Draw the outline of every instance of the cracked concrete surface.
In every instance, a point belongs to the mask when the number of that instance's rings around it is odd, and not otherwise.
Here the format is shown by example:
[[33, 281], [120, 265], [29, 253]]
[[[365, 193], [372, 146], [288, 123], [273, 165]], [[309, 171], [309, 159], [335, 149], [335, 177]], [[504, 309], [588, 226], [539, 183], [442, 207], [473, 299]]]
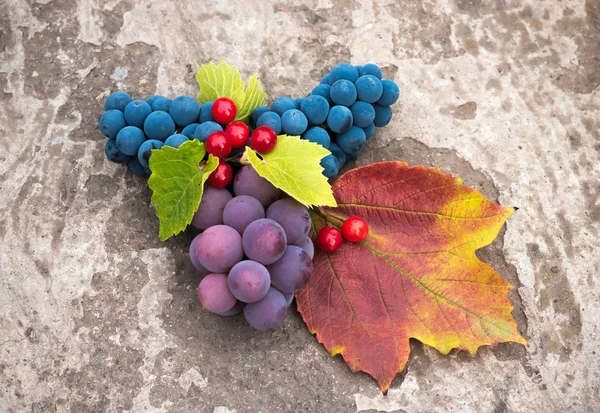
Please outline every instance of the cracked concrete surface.
[[[600, 233], [600, 3], [596, 0], [401, 0], [217, 1], [212, 2], [117, 0], [3, 0], [0, 11], [0, 412], [359, 412], [583, 412], [600, 411], [600, 280]], [[358, 164], [391, 159], [441, 167], [500, 203], [520, 207], [496, 242], [477, 253], [517, 287], [511, 294], [519, 327], [530, 346], [507, 344], [482, 349], [474, 359], [459, 351], [444, 356], [414, 340], [406, 371], [395, 380], [387, 397], [381, 395], [374, 381], [364, 374], [353, 374], [339, 357], [331, 358], [306, 329], [298, 314], [291, 310], [282, 329], [265, 333], [250, 330], [243, 320], [215, 318], [199, 308], [194, 291], [198, 281], [186, 256], [191, 234], [160, 244], [145, 182], [104, 159], [104, 139], [96, 125], [105, 95], [119, 88], [141, 99], [157, 92], [171, 96], [198, 93], [193, 74], [201, 63], [221, 59], [237, 65], [245, 76], [257, 72], [269, 96], [304, 96], [331, 66], [346, 59], [355, 64], [375, 61], [401, 85], [402, 95], [391, 124], [371, 139]]]

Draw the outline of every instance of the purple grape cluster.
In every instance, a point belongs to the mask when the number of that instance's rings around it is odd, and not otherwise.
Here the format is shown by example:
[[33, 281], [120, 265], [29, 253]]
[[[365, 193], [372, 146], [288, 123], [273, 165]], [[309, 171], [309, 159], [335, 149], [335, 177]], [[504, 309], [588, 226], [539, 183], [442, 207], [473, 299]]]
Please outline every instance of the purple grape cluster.
[[314, 247], [309, 235], [311, 223], [308, 209], [284, 194], [263, 178], [249, 165], [245, 165], [236, 174], [233, 184], [233, 195], [227, 188], [219, 189], [207, 186], [191, 225], [202, 232], [194, 238], [190, 246], [190, 258], [195, 268], [205, 275], [198, 287], [198, 298], [204, 308], [221, 316], [230, 316], [243, 313], [249, 324], [256, 329], [265, 330], [279, 327], [284, 319], [295, 292], [305, 287], [311, 276]]
[[321, 160], [325, 177], [331, 178], [337, 175], [347, 159], [354, 159], [359, 156], [366, 141], [374, 135], [376, 128], [385, 126], [390, 122], [392, 115], [391, 107], [399, 98], [400, 90], [394, 81], [382, 78], [382, 70], [376, 65], [371, 63], [361, 66], [354, 66], [347, 63], [342, 63], [335, 66], [305, 98], [293, 99], [289, 97], [280, 97], [273, 102], [270, 109], [265, 106], [256, 109], [251, 113], [250, 122], [252, 127], [269, 126], [277, 133], [300, 136], [304, 139], [317, 143], [330, 150], [331, 154]]

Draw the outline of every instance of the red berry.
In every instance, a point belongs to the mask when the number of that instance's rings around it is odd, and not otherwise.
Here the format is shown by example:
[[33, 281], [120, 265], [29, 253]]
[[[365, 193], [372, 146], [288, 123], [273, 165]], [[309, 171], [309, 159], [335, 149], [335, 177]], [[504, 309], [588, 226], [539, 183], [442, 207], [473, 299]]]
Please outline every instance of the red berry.
[[277, 135], [274, 130], [267, 126], [260, 126], [253, 131], [251, 145], [253, 149], [260, 153], [266, 153], [271, 152], [274, 148], [277, 142]]
[[245, 146], [248, 140], [249, 136], [249, 128], [245, 123], [237, 121], [239, 122], [234, 122], [228, 125], [225, 131], [227, 133], [231, 136], [231, 143], [233, 148], [241, 148]]
[[231, 181], [233, 176], [232, 167], [226, 162], [220, 160], [218, 165], [216, 169], [209, 175], [208, 180], [209, 184], [213, 187], [219, 189], [226, 187]]
[[231, 137], [226, 132], [222, 131], [217, 131], [208, 136], [205, 144], [207, 152], [221, 159], [229, 155], [232, 149], [231, 142]]
[[317, 236], [316, 241], [318, 247], [323, 251], [327, 253], [333, 252], [340, 248], [342, 244], [343, 240], [341, 232], [336, 228], [332, 226], [326, 226], [320, 230]]
[[228, 124], [234, 120], [236, 115], [236, 108], [235, 104], [231, 99], [227, 98], [220, 98], [215, 100], [212, 106], [212, 115], [216, 122], [223, 124]]
[[356, 216], [352, 216], [346, 220], [343, 224], [341, 229], [343, 237], [348, 241], [353, 242], [359, 242], [363, 240], [367, 237], [369, 231], [368, 226], [366, 222], [363, 218]]

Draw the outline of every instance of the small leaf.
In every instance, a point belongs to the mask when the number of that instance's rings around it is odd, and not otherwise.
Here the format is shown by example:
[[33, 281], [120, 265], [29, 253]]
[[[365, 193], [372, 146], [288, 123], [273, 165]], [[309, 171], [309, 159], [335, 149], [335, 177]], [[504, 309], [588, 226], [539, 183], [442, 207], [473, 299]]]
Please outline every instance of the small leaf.
[[251, 163], [257, 173], [304, 205], [309, 206], [313, 205], [336, 206], [336, 202], [327, 179], [322, 173], [323, 169], [320, 163], [321, 159], [331, 153], [322, 146], [295, 136], [279, 135], [274, 150], [259, 157], [255, 151], [248, 146], [241, 161]]
[[196, 74], [196, 78], [200, 87], [200, 92], [198, 99], [201, 103], [212, 102], [219, 98], [224, 97], [230, 98], [235, 104], [238, 109], [244, 105], [245, 95], [244, 89], [245, 85], [237, 68], [230, 65], [221, 60], [217, 66], [211, 62], [206, 65], [202, 65]]
[[204, 184], [209, 176], [218, 166], [218, 159], [210, 155], [207, 162], [202, 163], [206, 151], [203, 143], [194, 139], [181, 145], [178, 149], [166, 146], [159, 150], [153, 150], [149, 162], [152, 173], [148, 181], [148, 185], [153, 192], [151, 201], [156, 207], [156, 214], [159, 219], [159, 237], [162, 242], [185, 229], [191, 222], [194, 214], [198, 208], [202, 196]]
[[236, 120], [242, 121], [246, 120], [253, 110], [258, 107], [263, 105], [266, 98], [266, 93], [262, 89], [259, 81], [257, 75], [252, 75], [248, 81], [248, 85], [245, 91], [245, 99], [243, 104], [240, 109], [238, 109], [236, 116]]
[[339, 208], [322, 208], [313, 219], [314, 230], [318, 230], [328, 223], [340, 227], [344, 220], [355, 215], [363, 217], [369, 225], [369, 236], [361, 243], [344, 243], [340, 249], [331, 254], [315, 251], [314, 272], [307, 286], [296, 294], [298, 309], [310, 330], [332, 355], [341, 354], [353, 372], [364, 371], [376, 379], [385, 393], [397, 373], [404, 369], [410, 354], [409, 338], [415, 338], [445, 354], [454, 348], [465, 350], [474, 356], [480, 346], [510, 341], [525, 344], [511, 314], [513, 308], [507, 293], [514, 287], [474, 254], [476, 250], [491, 243], [507, 219], [516, 209], [500, 206], [488, 200], [475, 190], [462, 185], [460, 179], [431, 168], [411, 167], [401, 162], [383, 162], [352, 170], [340, 177], [332, 186]]

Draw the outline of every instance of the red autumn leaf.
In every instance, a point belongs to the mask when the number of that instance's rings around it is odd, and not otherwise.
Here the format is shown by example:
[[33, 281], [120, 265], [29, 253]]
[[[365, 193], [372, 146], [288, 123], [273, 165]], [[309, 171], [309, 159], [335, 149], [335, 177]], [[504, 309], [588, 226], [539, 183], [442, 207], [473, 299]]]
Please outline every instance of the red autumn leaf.
[[339, 228], [346, 218], [355, 215], [363, 217], [369, 225], [369, 235], [363, 242], [356, 244], [345, 242], [339, 250], [330, 254], [316, 251], [313, 275], [307, 287], [296, 294], [298, 309], [310, 330], [332, 355], [341, 354], [353, 372], [364, 371], [376, 379], [383, 392], [387, 391], [396, 374], [404, 369], [410, 353], [409, 338], [415, 338], [445, 354], [454, 348], [465, 350], [474, 356], [479, 346], [509, 341], [527, 344], [518, 332], [511, 312], [513, 308], [507, 294], [513, 287], [486, 264], [476, 257], [475, 250], [491, 243], [506, 220], [516, 209], [502, 207], [488, 200], [476, 191], [461, 184], [462, 180], [430, 168], [411, 167], [401, 162], [383, 162], [352, 170], [339, 178], [332, 187], [338, 203], [338, 208], [322, 208], [314, 219], [315, 229], [320, 229], [326, 222]]

